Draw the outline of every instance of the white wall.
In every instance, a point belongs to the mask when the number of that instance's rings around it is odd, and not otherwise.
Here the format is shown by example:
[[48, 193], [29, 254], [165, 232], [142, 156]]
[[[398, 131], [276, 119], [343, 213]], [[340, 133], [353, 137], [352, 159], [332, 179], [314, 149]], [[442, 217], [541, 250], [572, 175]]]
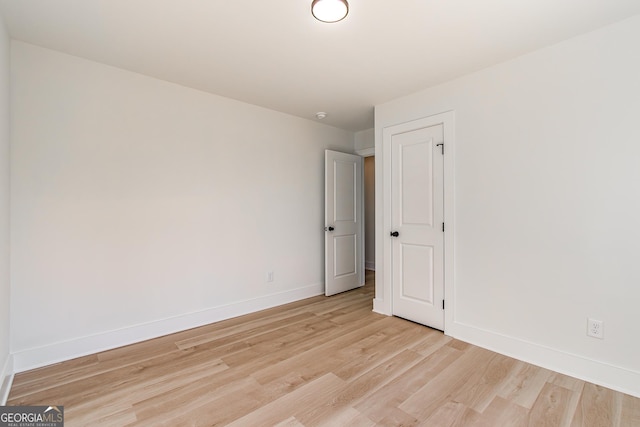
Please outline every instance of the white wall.
[[[12, 50], [13, 88], [12, 215], [12, 346], [17, 371], [322, 293], [323, 289], [323, 161], [325, 148], [353, 152], [353, 133], [228, 99], [15, 41]], [[275, 282], [266, 283], [267, 271], [274, 271]]]
[[[453, 336], [548, 367], [640, 396], [640, 261], [640, 165], [640, 50], [640, 15], [630, 19], [445, 84], [376, 107], [376, 153], [381, 153], [383, 127], [452, 110], [455, 114], [455, 288], [446, 290], [454, 299], [446, 329]], [[604, 341], [586, 337], [587, 316], [604, 321]], [[376, 298], [385, 298], [386, 284], [378, 283]], [[384, 278], [379, 258], [376, 278]], [[378, 167], [377, 178], [382, 179], [382, 170]], [[381, 239], [383, 230], [376, 228]]]
[[361, 131], [354, 133], [354, 147], [357, 153], [363, 156], [370, 156], [374, 154], [375, 144], [375, 130], [376, 129], [372, 128]]
[[9, 222], [10, 210], [9, 206], [10, 192], [9, 184], [10, 172], [10, 160], [9, 143], [10, 139], [9, 84], [10, 64], [9, 66], [10, 45], [9, 38], [2, 18], [0, 15], [0, 405], [5, 404], [8, 393], [9, 380], [12, 370], [10, 352], [10, 285], [9, 262]]

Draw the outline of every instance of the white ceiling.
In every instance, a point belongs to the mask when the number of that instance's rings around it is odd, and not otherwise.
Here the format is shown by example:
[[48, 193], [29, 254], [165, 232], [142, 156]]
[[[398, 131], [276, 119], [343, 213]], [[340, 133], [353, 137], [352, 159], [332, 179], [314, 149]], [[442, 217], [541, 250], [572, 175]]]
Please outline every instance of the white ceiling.
[[314, 20], [310, 12], [311, 0], [0, 0], [0, 10], [13, 38], [187, 86], [313, 120], [317, 111], [329, 112], [323, 123], [354, 131], [373, 127], [373, 106], [640, 13], [640, 0], [350, 0], [350, 14], [345, 20], [334, 24], [324, 24]]

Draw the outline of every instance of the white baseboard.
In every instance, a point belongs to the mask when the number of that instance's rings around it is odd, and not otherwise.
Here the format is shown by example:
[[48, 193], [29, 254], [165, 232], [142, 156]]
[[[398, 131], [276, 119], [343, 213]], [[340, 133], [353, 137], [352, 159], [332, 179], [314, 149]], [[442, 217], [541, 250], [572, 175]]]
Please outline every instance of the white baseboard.
[[8, 355], [3, 367], [0, 371], [0, 406], [6, 405], [13, 380], [14, 375], [13, 374], [14, 370], [13, 363], [13, 355]]
[[373, 302], [373, 310], [371, 311], [381, 314], [389, 316], [392, 314], [387, 310], [387, 308], [384, 303], [384, 300], [379, 299], [374, 297]]
[[365, 261], [365, 268], [366, 270], [370, 270], [375, 271], [375, 262], [369, 261]]
[[213, 308], [138, 325], [88, 336], [35, 348], [19, 351], [13, 353], [13, 367], [12, 372], [21, 372], [131, 344], [231, 318], [319, 295], [324, 294], [324, 284], [316, 284], [305, 287]]
[[447, 327], [446, 334], [463, 341], [551, 370], [618, 391], [635, 396], [640, 398], [640, 372], [635, 371], [605, 363], [512, 337], [460, 323], [456, 322]]

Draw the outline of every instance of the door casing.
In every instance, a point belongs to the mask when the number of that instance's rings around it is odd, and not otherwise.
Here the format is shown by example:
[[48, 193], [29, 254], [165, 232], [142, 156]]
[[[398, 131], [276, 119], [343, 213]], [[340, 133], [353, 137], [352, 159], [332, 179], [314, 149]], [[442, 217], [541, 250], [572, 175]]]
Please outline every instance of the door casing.
[[376, 129], [376, 196], [381, 201], [376, 212], [376, 293], [373, 306], [373, 311], [387, 315], [392, 315], [392, 242], [389, 236], [392, 227], [391, 220], [391, 144], [383, 142], [383, 129], [401, 124], [407, 124], [409, 128], [417, 129], [439, 124], [443, 124], [444, 140], [444, 220], [445, 224], [444, 245], [444, 284], [445, 306], [444, 326], [446, 334], [448, 325], [455, 321], [455, 293], [454, 244], [455, 222], [454, 202], [455, 178], [454, 170], [455, 150], [455, 115], [453, 110], [414, 120], [400, 121]]

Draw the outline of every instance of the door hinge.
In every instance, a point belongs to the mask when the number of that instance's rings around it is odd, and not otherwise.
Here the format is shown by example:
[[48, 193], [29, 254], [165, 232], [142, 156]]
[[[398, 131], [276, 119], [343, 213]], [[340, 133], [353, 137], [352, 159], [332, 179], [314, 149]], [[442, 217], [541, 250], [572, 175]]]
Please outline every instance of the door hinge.
[[442, 230], [444, 233], [445, 229], [445, 223], [442, 223]]
[[441, 154], [444, 155], [444, 143], [443, 143], [436, 144], [436, 147], [440, 146], [441, 148]]
[[442, 303], [442, 308], [444, 311], [445, 307], [445, 300], [443, 300]]

